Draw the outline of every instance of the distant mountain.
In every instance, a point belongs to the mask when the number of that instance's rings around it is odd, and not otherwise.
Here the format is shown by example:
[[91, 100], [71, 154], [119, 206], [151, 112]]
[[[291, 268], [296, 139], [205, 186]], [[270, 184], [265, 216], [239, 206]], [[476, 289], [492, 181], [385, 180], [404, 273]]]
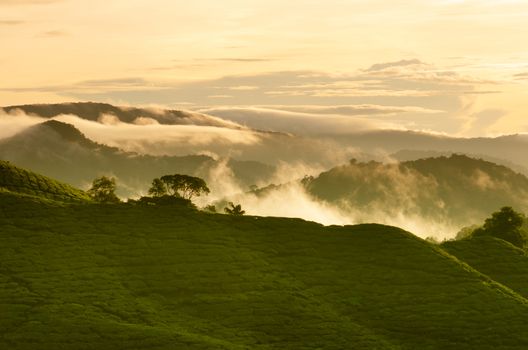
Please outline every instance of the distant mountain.
[[495, 137], [461, 138], [414, 131], [379, 130], [346, 135], [328, 135], [327, 138], [345, 146], [354, 147], [368, 153], [374, 154], [382, 152], [388, 155], [404, 150], [407, 152], [411, 151], [426, 152], [455, 153], [489, 158], [520, 166], [524, 169], [528, 169], [528, 134], [510, 135]]
[[71, 114], [87, 120], [104, 122], [106, 117], [114, 117], [121, 122], [138, 124], [147, 123], [150, 119], [160, 124], [171, 125], [191, 125], [212, 126], [234, 128], [239, 128], [237, 124], [218, 118], [199, 113], [186, 111], [153, 109], [128, 107], [119, 107], [104, 103], [86, 102], [80, 102], [78, 103], [46, 104], [40, 104], [20, 105], [3, 107], [2, 109], [8, 113], [20, 110], [27, 114], [35, 115], [45, 118], [52, 118], [64, 114]]
[[396, 217], [400, 215], [407, 217], [416, 217], [460, 227], [470, 224], [480, 222], [490, 213], [502, 206], [512, 206], [523, 211], [528, 210], [528, 178], [504, 166], [462, 155], [453, 155], [446, 157], [430, 158], [391, 164], [370, 161], [363, 163], [353, 160], [348, 164], [336, 167], [313, 178], [304, 179], [304, 183], [309, 193], [319, 199], [337, 206], [365, 214], [382, 214], [387, 217]]
[[[440, 156], [448, 157], [454, 154], [458, 154], [456, 152], [442, 151], [409, 150], [401, 150], [390, 155], [390, 157], [401, 162], [410, 161], [427, 158], [442, 157]], [[519, 172], [527, 176], [528, 176], [528, 168], [519, 165], [513, 162], [507, 160], [503, 158], [499, 158], [485, 155], [481, 153], [477, 154], [469, 154], [465, 154], [472, 158], [476, 158], [485, 160], [494, 163], [508, 167], [517, 172]]]
[[[71, 114], [83, 119], [109, 124], [118, 122], [142, 125], [156, 122], [163, 126], [172, 125], [193, 125], [205, 127], [215, 127], [215, 133], [247, 131], [242, 137], [247, 137], [250, 133], [251, 142], [233, 144], [225, 139], [209, 140], [207, 144], [194, 144], [183, 138], [166, 139], [163, 148], [166, 154], [181, 155], [211, 152], [222, 157], [231, 157], [234, 151], [237, 158], [275, 164], [282, 162], [307, 164], [319, 168], [329, 168], [353, 157], [383, 161], [395, 153], [406, 152], [401, 160], [414, 160], [416, 157], [409, 158], [410, 152], [425, 153], [436, 156], [454, 153], [460, 153], [505, 165], [528, 175], [528, 135], [521, 134], [496, 137], [462, 138], [416, 131], [386, 130], [356, 131], [352, 128], [347, 132], [329, 133], [322, 130], [318, 133], [308, 134], [282, 133], [280, 129], [264, 132], [246, 128], [229, 120], [228, 116], [222, 118], [191, 111], [168, 110], [126, 107], [119, 107], [104, 103], [85, 102], [79, 103], [22, 105], [3, 107], [5, 111], [11, 113], [16, 119], [16, 110], [45, 118], [52, 118], [64, 114]], [[133, 149], [134, 142], [127, 143], [131, 147], [128, 151], [148, 152], [152, 144], [147, 142]], [[266, 124], [265, 117], [262, 117], [261, 124]], [[234, 135], [228, 133], [227, 140]]]
[[240, 186], [245, 187], [268, 180], [275, 171], [274, 167], [254, 161], [216, 160], [211, 157], [203, 155], [175, 156], [160, 156], [142, 155], [130, 152], [125, 152], [119, 149], [94, 142], [88, 138], [72, 125], [54, 120], [50, 120], [29, 128], [9, 138], [0, 140], [0, 159], [8, 160], [20, 166], [29, 167], [44, 174], [81, 187], [86, 187], [95, 177], [105, 174], [117, 177], [118, 181], [118, 193], [122, 196], [135, 196], [147, 190], [153, 178], [172, 173], [180, 173], [209, 178], [217, 167], [225, 167], [233, 173], [234, 179]]

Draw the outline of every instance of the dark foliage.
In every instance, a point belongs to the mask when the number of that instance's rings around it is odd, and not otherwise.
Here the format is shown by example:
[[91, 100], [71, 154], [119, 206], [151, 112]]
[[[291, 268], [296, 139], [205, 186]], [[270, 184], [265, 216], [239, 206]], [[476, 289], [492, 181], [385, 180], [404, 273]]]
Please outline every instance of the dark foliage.
[[111, 178], [103, 176], [93, 180], [92, 187], [88, 190], [88, 194], [92, 197], [92, 199], [98, 202], [105, 203], [117, 203], [121, 200], [116, 196], [115, 192], [116, 188], [116, 183], [115, 178]]
[[194, 197], [203, 194], [207, 195], [210, 191], [203, 179], [187, 175], [177, 174], [172, 175], [167, 175], [154, 179], [151, 187], [149, 190], [149, 194], [155, 197], [158, 197], [167, 195], [175, 197], [181, 197], [190, 200]]
[[473, 233], [473, 236], [493, 236], [507, 241], [520, 248], [524, 248], [526, 244], [526, 238], [527, 234], [523, 228], [523, 224], [525, 218], [523, 214], [517, 212], [510, 207], [503, 207], [497, 212], [493, 213], [491, 217], [485, 220], [484, 224], [481, 228], [477, 228]]
[[242, 208], [240, 204], [235, 205], [234, 203], [230, 202], [229, 202], [227, 207], [224, 208], [224, 212], [227, 214], [236, 216], [240, 216], [245, 214], [245, 212]]

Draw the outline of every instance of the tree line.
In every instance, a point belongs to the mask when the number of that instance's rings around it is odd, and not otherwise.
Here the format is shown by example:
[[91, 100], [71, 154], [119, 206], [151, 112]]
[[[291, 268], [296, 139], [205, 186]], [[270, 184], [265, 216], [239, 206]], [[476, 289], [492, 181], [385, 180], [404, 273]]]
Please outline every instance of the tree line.
[[[154, 204], [192, 204], [192, 198], [211, 193], [205, 181], [198, 177], [180, 174], [175, 174], [171, 175], [165, 175], [159, 178], [154, 178], [148, 191], [149, 196], [140, 197], [139, 201]], [[119, 203], [121, 201], [115, 193], [117, 185], [115, 178], [102, 176], [93, 180], [92, 186], [87, 192], [94, 201], [102, 203]], [[240, 204], [236, 204], [229, 202], [227, 207], [223, 208], [226, 214], [238, 216], [246, 214]], [[216, 212], [216, 207], [213, 205], [208, 205], [204, 209], [211, 212]]]

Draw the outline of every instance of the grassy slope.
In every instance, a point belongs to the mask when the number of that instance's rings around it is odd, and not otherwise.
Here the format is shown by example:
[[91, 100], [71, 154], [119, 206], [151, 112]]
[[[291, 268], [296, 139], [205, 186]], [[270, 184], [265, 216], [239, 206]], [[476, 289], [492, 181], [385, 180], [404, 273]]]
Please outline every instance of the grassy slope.
[[443, 243], [442, 247], [451, 254], [464, 261], [473, 267], [528, 299], [528, 255], [525, 250], [520, 249], [505, 241], [497, 238], [484, 236]]
[[436, 247], [396, 228], [377, 225], [364, 225], [348, 227], [327, 227], [294, 219], [238, 217], [201, 213], [182, 208], [149, 206], [78, 204], [66, 205], [8, 193], [0, 193], [0, 338], [0, 348], [19, 349], [125, 349], [212, 349], [359, 348], [370, 349], [491, 349], [528, 347], [528, 304], [524, 298], [495, 283]]
[[81, 201], [90, 200], [88, 196], [85, 192], [68, 185], [44, 176], [17, 167], [7, 162], [0, 160], [0, 190], [8, 191], [47, 198], [52, 200], [65, 201]]

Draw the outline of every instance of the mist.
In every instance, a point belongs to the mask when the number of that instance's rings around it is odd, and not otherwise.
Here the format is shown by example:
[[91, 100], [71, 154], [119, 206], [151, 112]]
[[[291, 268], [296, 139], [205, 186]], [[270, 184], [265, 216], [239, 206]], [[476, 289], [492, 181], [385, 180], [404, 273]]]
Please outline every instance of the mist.
[[373, 130], [386, 129], [404, 129], [399, 125], [379, 118], [337, 114], [342, 110], [337, 108], [333, 110], [329, 108], [321, 111], [326, 112], [330, 111], [335, 113], [309, 113], [313, 111], [318, 112], [322, 109], [311, 109], [307, 107], [297, 110], [283, 110], [270, 108], [254, 107], [219, 107], [217, 108], [201, 109], [200, 112], [218, 116], [230, 121], [255, 129], [276, 131], [292, 133], [298, 135], [345, 134], [355, 133]]
[[[400, 174], [398, 181], [405, 182], [387, 196], [371, 202], [368, 206], [364, 205], [352, 205], [346, 202], [331, 203], [320, 199], [310, 193], [300, 180], [307, 176], [319, 176], [323, 169], [311, 166], [303, 163], [293, 164], [282, 163], [277, 169], [272, 178], [273, 185], [255, 192], [249, 191], [238, 183], [232, 171], [225, 161], [217, 164], [205, 177], [211, 190], [210, 195], [196, 198], [195, 202], [200, 208], [210, 204], [215, 205], [218, 212], [222, 212], [228, 201], [241, 205], [248, 215], [299, 218], [327, 225], [351, 225], [363, 223], [377, 223], [400, 227], [422, 238], [433, 237], [439, 241], [452, 238], [464, 225], [455, 223], [446, 215], [440, 215], [435, 218], [425, 217], [416, 209], [420, 204], [417, 198], [410, 193], [419, 192], [431, 184], [431, 180], [425, 179], [420, 180], [416, 174]], [[476, 217], [468, 221], [472, 223], [479, 223], [482, 218]]]
[[[450, 238], [463, 226], [480, 222], [491, 210], [486, 212], [475, 210], [467, 202], [467, 217], [464, 221], [452, 219], [454, 212], [439, 194], [444, 191], [433, 178], [411, 171], [402, 171], [384, 148], [370, 146], [387, 139], [382, 132], [375, 134], [375, 140], [370, 140], [367, 131], [376, 131], [379, 126], [362, 117], [348, 125], [349, 129], [339, 129], [351, 116], [334, 118], [332, 114], [317, 116], [296, 112], [283, 112], [255, 109], [254, 119], [267, 125], [269, 113], [276, 113], [276, 123], [269, 124], [280, 129], [280, 125], [290, 125], [297, 134], [258, 131], [256, 125], [242, 126], [237, 119], [226, 127], [188, 124], [184, 125], [162, 124], [158, 120], [147, 117], [137, 117], [131, 122], [124, 122], [112, 114], [101, 114], [97, 120], [87, 120], [75, 115], [61, 115], [51, 118], [74, 125], [91, 140], [127, 151], [156, 156], [202, 154], [212, 156], [216, 160], [196, 173], [207, 181], [212, 193], [208, 196], [196, 198], [199, 208], [209, 204], [223, 204], [227, 201], [239, 202], [249, 215], [296, 217], [325, 224], [380, 223], [402, 227], [421, 237]], [[351, 158], [366, 161], [375, 159], [385, 164], [362, 171], [358, 168], [349, 168], [347, 174], [367, 187], [374, 183], [376, 198], [365, 202], [356, 200], [357, 194], [352, 193], [352, 200], [327, 200], [298, 182], [306, 176], [316, 177], [336, 165], [348, 163]], [[231, 158], [256, 161], [275, 165], [274, 175], [253, 184], [260, 188], [273, 184], [280, 185], [259, 193], [249, 192], [248, 183], [242, 183], [228, 163]], [[485, 171], [478, 168], [467, 177], [467, 188], [477, 188], [482, 192], [504, 194], [499, 204], [506, 203], [517, 194], [506, 180], [498, 180]], [[14, 110], [9, 114], [0, 111], [0, 138], [6, 138], [48, 119], [25, 114], [21, 111]], [[146, 194], [149, 184], [136, 181], [119, 181], [121, 193], [135, 193], [134, 197]], [[344, 132], [340, 137], [317, 137], [315, 132], [339, 133]], [[114, 175], [110, 165], [104, 169], [106, 175]], [[355, 146], [346, 135], [355, 135], [351, 140], [361, 146]], [[410, 135], [396, 134], [397, 140]], [[90, 184], [85, 181], [82, 188], [87, 188]], [[424, 211], [424, 202], [431, 206]], [[449, 139], [436, 138], [437, 142]], [[266, 117], [259, 121], [259, 116]]]
[[21, 111], [14, 111], [11, 113], [7, 113], [2, 109], [0, 107], [0, 139], [10, 137], [32, 126], [46, 121], [47, 119], [35, 116], [30, 116], [26, 114]]

